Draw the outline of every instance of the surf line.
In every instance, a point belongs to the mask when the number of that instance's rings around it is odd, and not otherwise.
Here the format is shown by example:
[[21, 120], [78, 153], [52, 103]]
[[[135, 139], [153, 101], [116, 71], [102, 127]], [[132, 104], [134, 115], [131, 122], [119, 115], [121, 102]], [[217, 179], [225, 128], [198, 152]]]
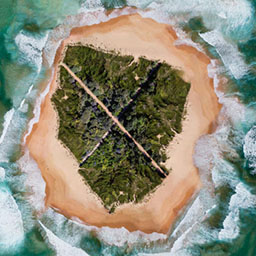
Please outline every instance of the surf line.
[[119, 121], [108, 109], [103, 103], [103, 102], [99, 100], [91, 90], [84, 84], [80, 78], [76, 76], [73, 72], [65, 63], [61, 62], [60, 65], [64, 67], [68, 72], [80, 85], [86, 92], [90, 97], [92, 97], [95, 102], [102, 107], [102, 108], [106, 113], [120, 129], [121, 131], [125, 133], [127, 137], [133, 141], [133, 142], [144, 155], [151, 160], [151, 164], [166, 177], [167, 176], [165, 172], [162, 169], [152, 158], [146, 151], [132, 136]]

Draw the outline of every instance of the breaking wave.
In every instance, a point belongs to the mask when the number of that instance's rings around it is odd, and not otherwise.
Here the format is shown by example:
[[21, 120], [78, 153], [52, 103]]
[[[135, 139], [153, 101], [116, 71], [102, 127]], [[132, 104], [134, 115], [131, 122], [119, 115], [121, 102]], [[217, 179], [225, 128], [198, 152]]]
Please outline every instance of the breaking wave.
[[23, 30], [15, 37], [15, 42], [19, 49], [22, 54], [19, 60], [22, 63], [26, 63], [30, 65], [32, 65], [32, 67], [36, 67], [37, 71], [39, 74], [42, 66], [42, 51], [45, 45], [48, 38], [48, 33], [44, 36], [38, 39], [33, 36], [35, 35], [30, 35], [26, 34]]
[[22, 217], [17, 205], [13, 197], [10, 192], [6, 187], [1, 185], [0, 188], [0, 217], [1, 215], [0, 222], [0, 244], [1, 250], [0, 255], [4, 252], [8, 251], [11, 249], [16, 249], [16, 247], [20, 245], [24, 238], [24, 234]]
[[44, 231], [45, 231], [46, 237], [49, 243], [53, 248], [55, 251], [57, 256], [68, 256], [72, 255], [81, 256], [88, 256], [88, 254], [79, 248], [75, 247], [73, 247], [69, 244], [65, 242], [56, 236], [52, 231], [47, 228], [39, 221], [39, 223]]
[[243, 151], [247, 160], [248, 160], [249, 164], [250, 171], [252, 175], [256, 174], [256, 126], [253, 126], [246, 135], [244, 141]]
[[256, 195], [252, 195], [249, 190], [244, 184], [240, 182], [236, 187], [235, 192], [236, 192], [231, 198], [229, 204], [229, 213], [227, 217], [225, 219], [223, 223], [223, 227], [224, 227], [219, 233], [219, 238], [220, 240], [233, 239], [238, 237], [240, 231], [239, 227], [240, 219], [239, 212], [241, 208], [247, 209], [248, 208], [255, 207], [256, 205]]
[[129, 232], [126, 228], [113, 228], [105, 227], [99, 228], [83, 224], [79, 219], [75, 218], [69, 220], [59, 213], [55, 212], [53, 209], [49, 209], [41, 216], [41, 222], [47, 227], [52, 227], [53, 232], [60, 238], [73, 246], [77, 246], [81, 243], [84, 238], [89, 236], [92, 234], [105, 244], [113, 246], [121, 247], [133, 245], [137, 243], [140, 244], [151, 242], [158, 242], [166, 240], [167, 236], [163, 234], [154, 233], [150, 234], [146, 234], [140, 231]]
[[21, 170], [26, 176], [25, 182], [24, 186], [26, 187], [27, 194], [26, 196], [28, 200], [33, 207], [37, 212], [41, 212], [44, 210], [45, 206], [45, 195], [46, 197], [45, 190], [46, 186], [41, 174], [40, 170], [37, 164], [32, 158], [29, 153], [28, 149], [25, 149], [25, 153], [24, 154], [17, 162], [18, 165]]
[[215, 47], [226, 67], [230, 70], [231, 74], [237, 79], [241, 78], [248, 73], [249, 69], [247, 65], [245, 63], [243, 59], [242, 55], [238, 50], [236, 45], [231, 42], [227, 42], [224, 38], [221, 33], [216, 30], [215, 30], [201, 34], [200, 35], [206, 42]]

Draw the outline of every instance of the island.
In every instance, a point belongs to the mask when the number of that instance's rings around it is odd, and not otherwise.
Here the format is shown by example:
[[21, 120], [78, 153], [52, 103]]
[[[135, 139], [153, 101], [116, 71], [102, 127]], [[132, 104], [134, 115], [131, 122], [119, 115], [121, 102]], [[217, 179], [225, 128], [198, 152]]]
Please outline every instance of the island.
[[51, 207], [70, 218], [78, 218], [88, 225], [115, 227], [124, 227], [131, 231], [140, 230], [147, 233], [155, 232], [166, 233], [172, 228], [177, 218], [191, 201], [201, 186], [199, 175], [193, 161], [195, 144], [199, 137], [211, 131], [220, 109], [213, 87], [213, 81], [208, 76], [207, 70], [210, 60], [205, 54], [190, 46], [174, 44], [178, 37], [169, 25], [158, 23], [152, 19], [142, 18], [138, 13], [111, 19], [103, 23], [73, 29], [69, 37], [62, 42], [56, 54], [53, 76], [49, 77], [50, 89], [42, 104], [39, 122], [35, 124], [26, 142], [31, 157], [36, 161], [46, 183], [46, 192], [45, 207]]
[[83, 176], [85, 181], [100, 198], [110, 213], [114, 212], [115, 208], [121, 204], [131, 202], [138, 203], [151, 191], [158, 186], [170, 171], [164, 165], [167, 159], [166, 148], [177, 133], [182, 132], [182, 120], [185, 108], [186, 98], [190, 88], [190, 84], [184, 81], [179, 75], [180, 71], [174, 69], [166, 63], [148, 60], [142, 57], [135, 60], [133, 56], [123, 56], [114, 52], [106, 52], [88, 46], [76, 45], [68, 45], [65, 54], [63, 62], [67, 65], [61, 65], [59, 75], [59, 86], [51, 98], [59, 116], [59, 127], [58, 138], [75, 156], [80, 165], [79, 173]]

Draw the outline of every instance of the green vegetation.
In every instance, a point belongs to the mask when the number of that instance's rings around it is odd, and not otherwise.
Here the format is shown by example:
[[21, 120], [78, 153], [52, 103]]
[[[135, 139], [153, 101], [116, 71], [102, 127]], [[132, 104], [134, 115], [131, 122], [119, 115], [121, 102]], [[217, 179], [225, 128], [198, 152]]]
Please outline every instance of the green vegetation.
[[131, 141], [115, 126], [114, 126], [111, 133], [91, 157], [81, 166], [80, 173], [85, 179], [95, 193], [97, 193], [104, 203], [104, 206], [112, 212], [117, 205], [130, 202], [138, 202], [142, 200], [147, 193], [153, 189], [162, 182], [163, 176], [152, 166], [150, 161], [140, 152], [135, 144]]
[[[88, 46], [77, 45], [68, 47], [64, 61], [72, 70], [123, 124], [130, 133], [144, 148], [149, 154], [161, 167], [167, 173], [169, 172], [163, 164], [166, 160], [165, 149], [176, 133], [180, 133], [185, 104], [190, 85], [181, 79], [179, 71], [173, 69], [167, 64], [141, 58], [135, 63], [133, 56], [121, 56], [113, 52], [103, 52]], [[52, 100], [59, 114], [59, 130], [58, 137], [75, 156], [80, 164], [79, 173], [83, 176], [85, 181], [102, 200], [105, 207], [111, 212], [120, 204], [131, 202], [139, 202], [151, 191], [162, 182], [164, 176], [151, 163], [150, 159], [141, 152], [130, 138], [123, 133], [112, 121], [108, 116], [80, 86], [62, 66], [60, 72], [60, 86], [52, 96]]]
[[121, 120], [126, 128], [130, 133], [144, 148], [158, 164], [165, 162], [167, 158], [165, 152], [165, 148], [173, 138], [176, 133], [180, 133], [182, 130], [182, 119], [187, 95], [191, 85], [183, 81], [176, 70], [171, 69], [169, 65], [163, 63], [159, 68], [155, 77], [144, 84], [141, 91], [136, 100], [130, 105], [121, 118]]
[[135, 94], [141, 82], [145, 81], [150, 71], [155, 64], [153, 61], [149, 61], [141, 57], [138, 63], [134, 62], [134, 58], [131, 56], [122, 56], [111, 53], [105, 53], [89, 47], [79, 46], [74, 46], [72, 47], [68, 47], [64, 61], [72, 70], [92, 91], [105, 105], [113, 114], [118, 115], [120, 112], [127, 104]]
[[63, 67], [60, 68], [60, 87], [51, 98], [54, 103], [59, 115], [59, 127], [58, 138], [66, 145], [79, 161], [95, 147], [107, 130], [109, 130], [112, 125], [112, 120], [107, 115], [75, 81]]

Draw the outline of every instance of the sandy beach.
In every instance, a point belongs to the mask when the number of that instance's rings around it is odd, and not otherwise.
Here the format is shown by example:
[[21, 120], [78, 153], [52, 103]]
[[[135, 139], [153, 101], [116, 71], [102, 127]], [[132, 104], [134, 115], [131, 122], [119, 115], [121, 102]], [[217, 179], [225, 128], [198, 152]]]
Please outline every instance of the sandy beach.
[[[73, 29], [70, 36], [61, 45], [56, 56], [54, 65], [55, 71], [49, 92], [41, 106], [41, 113], [39, 123], [35, 125], [27, 140], [27, 145], [31, 155], [38, 164], [46, 184], [46, 207], [53, 207], [57, 209], [67, 217], [77, 217], [88, 224], [97, 226], [124, 227], [131, 231], [138, 230], [148, 233], [154, 232], [167, 233], [176, 219], [179, 213], [190, 200], [193, 195], [200, 189], [201, 184], [198, 172], [193, 163], [194, 146], [200, 136], [211, 131], [220, 109], [213, 87], [213, 81], [208, 76], [207, 69], [210, 59], [204, 54], [189, 46], [175, 46], [174, 43], [177, 37], [169, 25], [160, 24], [151, 19], [146, 19], [136, 14], [116, 18], [104, 23]], [[56, 70], [65, 44], [80, 42], [84, 44], [92, 44], [103, 49], [119, 51], [123, 54], [130, 54], [136, 57], [145, 56], [149, 59], [155, 59], [164, 61], [184, 72], [183, 76], [185, 80], [191, 83], [191, 88], [188, 97], [186, 118], [183, 123], [183, 130], [181, 134], [177, 135], [167, 149], [168, 155], [167, 167], [173, 170], [160, 186], [142, 203], [136, 205], [132, 204], [123, 205], [116, 209], [115, 214], [109, 214], [98, 198], [84, 182], [78, 172], [79, 165], [74, 156], [57, 140], [58, 118], [50, 99], [57, 86], [57, 75]]]

